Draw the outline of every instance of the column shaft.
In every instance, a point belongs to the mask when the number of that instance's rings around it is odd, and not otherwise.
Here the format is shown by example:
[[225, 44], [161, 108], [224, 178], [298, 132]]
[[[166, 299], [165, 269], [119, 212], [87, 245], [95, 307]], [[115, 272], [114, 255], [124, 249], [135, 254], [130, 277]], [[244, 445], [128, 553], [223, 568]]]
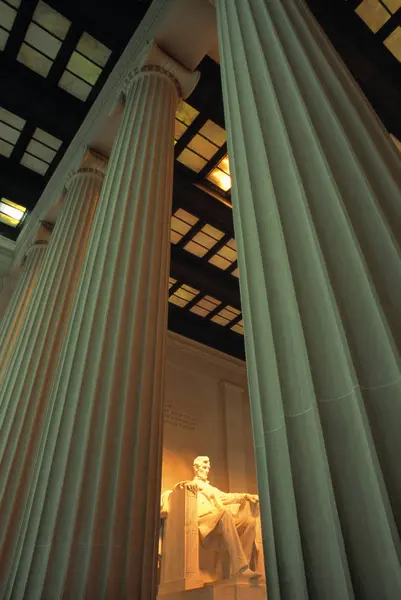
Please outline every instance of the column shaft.
[[12, 585], [13, 562], [16, 558], [17, 544], [30, 508], [28, 498], [35, 485], [34, 469], [37, 462], [44, 433], [45, 420], [49, 407], [49, 399], [67, 328], [90, 231], [101, 189], [106, 163], [103, 158], [88, 151], [79, 170], [70, 178], [64, 204], [52, 235], [51, 242], [26, 314], [24, 324], [17, 341], [1, 389], [0, 486], [0, 587], [3, 597], [10, 597]]
[[4, 378], [13, 349], [22, 328], [28, 307], [30, 301], [36, 285], [39, 273], [47, 247], [50, 232], [41, 226], [38, 238], [27, 252], [23, 266], [17, 282], [8, 304], [6, 311], [0, 323], [0, 385]]
[[223, 89], [233, 183], [234, 218], [239, 259], [249, 380], [265, 542], [266, 569], [270, 598], [393, 598], [401, 595], [400, 541], [397, 526], [401, 526], [401, 479], [398, 466], [401, 444], [398, 427], [401, 417], [399, 350], [401, 346], [400, 174], [399, 159], [380, 123], [301, 0], [217, 0], [217, 6]]
[[167, 327], [167, 301], [173, 158], [173, 132], [179, 85], [176, 79], [193, 81], [193, 77], [154, 47], [149, 61], [129, 82], [122, 122], [115, 142], [97, 212], [45, 423], [45, 428], [30, 495], [7, 589], [7, 597], [22, 598], [29, 592], [31, 598], [97, 598], [149, 600], [154, 592], [159, 511], [164, 350]]

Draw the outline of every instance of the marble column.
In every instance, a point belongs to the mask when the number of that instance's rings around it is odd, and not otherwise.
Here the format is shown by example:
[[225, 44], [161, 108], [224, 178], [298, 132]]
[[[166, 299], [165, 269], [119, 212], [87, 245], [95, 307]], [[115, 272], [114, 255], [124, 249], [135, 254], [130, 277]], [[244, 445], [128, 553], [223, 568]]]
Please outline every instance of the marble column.
[[[67, 328], [91, 228], [98, 202], [107, 164], [104, 158], [91, 151], [87, 151], [79, 168], [69, 178], [62, 208], [56, 223], [46, 255], [25, 313], [23, 327], [16, 333], [17, 337], [0, 390], [0, 596], [6, 598], [10, 593], [8, 576], [26, 510], [28, 497], [34, 483], [34, 470], [41, 444], [49, 399]], [[27, 262], [34, 259], [28, 254]]]
[[23, 264], [20, 270], [12, 274], [11, 278], [16, 278], [15, 286], [8, 303], [7, 308], [0, 322], [0, 386], [2, 381], [15, 344], [21, 332], [28, 307], [35, 289], [39, 273], [48, 244], [51, 232], [48, 227], [41, 225], [37, 234], [35, 242], [31, 245], [24, 258]]
[[400, 351], [401, 343], [401, 242], [400, 162], [390, 138], [302, 0], [216, 0], [228, 147], [233, 178], [234, 216], [245, 327], [245, 339], [264, 536], [268, 593], [271, 600], [302, 598], [341, 600], [348, 598], [391, 599], [401, 597], [400, 539], [401, 519], [401, 472], [399, 468], [401, 407]]
[[42, 599], [66, 598], [83, 599], [96, 598], [150, 600], [154, 595], [159, 517], [164, 352], [167, 329], [167, 301], [172, 190], [174, 119], [179, 99], [189, 94], [199, 78], [152, 45], [139, 67], [133, 70], [126, 82], [125, 101], [121, 124], [115, 141], [90, 240], [45, 422], [41, 446], [37, 456], [29, 497], [18, 530], [14, 552], [6, 573], [6, 597]]
[[7, 311], [8, 306], [17, 284], [20, 275], [22, 270], [22, 264], [15, 267], [16, 268], [12, 268], [10, 272], [2, 274], [0, 277], [0, 326], [5, 315]]

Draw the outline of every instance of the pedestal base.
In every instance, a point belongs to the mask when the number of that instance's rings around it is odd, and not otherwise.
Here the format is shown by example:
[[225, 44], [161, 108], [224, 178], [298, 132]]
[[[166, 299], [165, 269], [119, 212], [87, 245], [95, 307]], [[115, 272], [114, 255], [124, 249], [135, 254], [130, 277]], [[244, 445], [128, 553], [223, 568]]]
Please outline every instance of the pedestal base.
[[267, 593], [265, 585], [253, 585], [249, 583], [241, 582], [237, 583], [233, 582], [210, 585], [205, 585], [205, 587], [201, 588], [173, 593], [161, 596], [157, 596], [157, 600], [267, 600]]

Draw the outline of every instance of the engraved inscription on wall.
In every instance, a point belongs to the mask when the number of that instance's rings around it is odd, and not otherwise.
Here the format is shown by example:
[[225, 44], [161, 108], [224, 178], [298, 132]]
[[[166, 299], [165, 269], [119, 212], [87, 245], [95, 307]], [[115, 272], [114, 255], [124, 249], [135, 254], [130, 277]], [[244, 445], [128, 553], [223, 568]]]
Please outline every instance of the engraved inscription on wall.
[[166, 403], [164, 410], [164, 421], [174, 426], [191, 431], [194, 431], [199, 423], [199, 418], [184, 411], [172, 403]]

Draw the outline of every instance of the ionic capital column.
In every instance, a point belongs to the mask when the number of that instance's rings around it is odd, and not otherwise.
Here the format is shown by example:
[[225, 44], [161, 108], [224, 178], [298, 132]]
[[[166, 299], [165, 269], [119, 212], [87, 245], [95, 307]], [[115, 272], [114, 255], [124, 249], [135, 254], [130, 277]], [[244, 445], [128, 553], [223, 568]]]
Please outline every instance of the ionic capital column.
[[[51, 238], [50, 244], [24, 317], [24, 325], [19, 332], [0, 392], [0, 521], [2, 525], [0, 529], [0, 597], [7, 597], [14, 588], [14, 567], [20, 550], [17, 544], [24, 525], [24, 519], [30, 510], [29, 495], [37, 484], [34, 468], [39, 456], [45, 433], [44, 429], [46, 418], [50, 410], [49, 399], [67, 328], [91, 229], [108, 161], [91, 151], [87, 151], [81, 165], [67, 180], [65, 198]], [[31, 250], [24, 268], [33, 260]]]
[[390, 139], [302, 0], [216, 0], [219, 42], [230, 165], [233, 175], [233, 200], [255, 444], [263, 521], [268, 594], [271, 599], [298, 598], [393, 598], [401, 596], [400, 540], [401, 472], [399, 468], [401, 407], [400, 349], [401, 345], [401, 242], [400, 163]]
[[161, 445], [164, 378], [164, 352], [167, 329], [167, 301], [172, 190], [174, 119], [180, 94], [188, 94], [198, 77], [168, 58], [160, 66], [160, 50], [153, 46], [141, 66], [129, 77], [122, 120], [112, 152], [93, 227], [45, 422], [42, 446], [36, 460], [34, 480], [8, 581], [14, 598], [22, 598], [28, 589], [34, 598], [96, 598], [150, 600], [154, 595], [160, 491]]

